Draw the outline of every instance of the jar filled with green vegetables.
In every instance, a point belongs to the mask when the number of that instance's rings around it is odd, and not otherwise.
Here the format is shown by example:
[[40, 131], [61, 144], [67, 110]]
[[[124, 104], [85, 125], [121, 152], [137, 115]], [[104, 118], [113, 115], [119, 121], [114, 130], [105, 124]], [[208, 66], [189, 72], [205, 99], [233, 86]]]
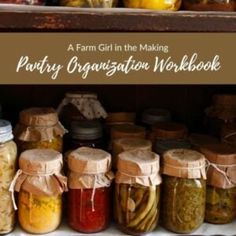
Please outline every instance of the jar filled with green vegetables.
[[119, 227], [124, 233], [134, 235], [141, 235], [153, 231], [156, 227], [159, 219], [160, 199], [160, 188], [161, 178], [159, 174], [159, 156], [151, 151], [137, 150], [133, 150], [120, 153], [118, 156], [118, 169], [115, 180], [116, 183], [115, 188], [115, 219]]
[[232, 222], [236, 216], [236, 153], [235, 149], [224, 144], [220, 144], [214, 145], [213, 144], [205, 147], [200, 150], [206, 157], [208, 161], [207, 182], [206, 207], [205, 217], [205, 221], [216, 224], [224, 224]]
[[203, 222], [205, 213], [206, 189], [205, 157], [201, 153], [187, 149], [175, 149], [165, 152], [163, 160], [163, 171], [162, 202], [161, 218], [163, 226], [167, 229], [176, 233], [190, 233], [197, 229]]

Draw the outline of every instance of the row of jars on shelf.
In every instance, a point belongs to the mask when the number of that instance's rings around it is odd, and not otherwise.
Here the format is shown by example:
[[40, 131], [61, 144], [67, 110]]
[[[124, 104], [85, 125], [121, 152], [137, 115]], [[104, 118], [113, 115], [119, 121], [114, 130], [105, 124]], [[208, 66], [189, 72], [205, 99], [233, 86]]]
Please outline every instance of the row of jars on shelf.
[[[228, 0], [230, 1], [222, 0], [220, 1], [214, 0], [159, 0], [124, 0], [119, 3], [128, 8], [148, 9], [161, 10], [165, 10], [176, 11], [180, 9], [182, 4], [182, 8], [186, 10], [201, 11], [236, 11], [236, 5], [235, 0]], [[117, 7], [119, 0], [53, 0], [10, 0], [1, 0], [2, 3], [27, 4], [25, 5], [57, 5], [74, 7], [89, 8], [106, 8]]]

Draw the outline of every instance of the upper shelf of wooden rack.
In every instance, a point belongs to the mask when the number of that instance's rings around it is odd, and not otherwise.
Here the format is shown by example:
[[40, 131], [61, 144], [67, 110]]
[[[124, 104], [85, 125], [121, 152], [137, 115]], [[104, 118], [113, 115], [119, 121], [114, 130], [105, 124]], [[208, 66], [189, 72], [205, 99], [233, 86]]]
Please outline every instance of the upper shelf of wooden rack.
[[4, 5], [0, 5], [0, 31], [74, 31], [91, 31], [140, 32], [223, 32], [236, 32], [236, 12], [195, 12], [183, 11], [175, 12], [157, 11], [137, 10], [117, 8], [115, 9], [86, 9], [63, 7], [49, 7], [27, 6]]

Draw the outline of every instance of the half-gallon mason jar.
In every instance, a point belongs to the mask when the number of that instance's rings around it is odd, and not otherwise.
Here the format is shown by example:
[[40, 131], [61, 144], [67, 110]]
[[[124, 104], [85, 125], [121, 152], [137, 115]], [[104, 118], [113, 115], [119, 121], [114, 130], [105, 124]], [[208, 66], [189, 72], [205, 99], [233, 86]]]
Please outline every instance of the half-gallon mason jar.
[[192, 150], [184, 149], [175, 149], [165, 152], [163, 160], [163, 169], [162, 204], [162, 209], [161, 213], [162, 223], [165, 228], [176, 233], [190, 233], [198, 228], [203, 223], [205, 211], [206, 191], [205, 157], [200, 153]]
[[156, 227], [159, 219], [160, 199], [160, 190], [161, 178], [159, 174], [159, 156], [153, 152], [140, 150], [133, 150], [120, 153], [118, 159], [118, 169], [115, 180], [115, 201], [114, 205], [115, 215], [115, 219], [119, 227], [124, 233], [134, 235], [141, 235], [153, 231]]
[[0, 234], [6, 234], [12, 231], [14, 227], [15, 223], [15, 210], [14, 210], [11, 198], [11, 194], [8, 190], [13, 179], [15, 175], [16, 169], [16, 165], [17, 151], [16, 144], [11, 140], [13, 139], [11, 123], [5, 120], [0, 120]]
[[53, 149], [59, 152], [62, 152], [63, 144], [63, 136], [66, 131], [59, 121], [58, 116], [56, 112], [53, 108], [37, 108], [35, 107], [24, 110], [20, 112], [19, 122], [16, 126], [14, 132], [19, 152], [20, 153], [26, 150], [38, 148]]
[[76, 230], [85, 233], [93, 233], [105, 230], [108, 226], [110, 221], [111, 197], [111, 193], [110, 189], [112, 180], [114, 177], [113, 173], [110, 171], [111, 167], [111, 155], [108, 153], [100, 149], [85, 147], [81, 147], [71, 152], [68, 157], [69, 177], [68, 186], [69, 184], [68, 203], [68, 217], [69, 225]]
[[62, 213], [62, 194], [67, 188], [67, 178], [61, 174], [62, 164], [62, 156], [58, 151], [47, 149], [34, 149], [25, 151], [20, 155], [19, 164], [20, 168], [11, 184], [10, 191], [14, 192], [14, 190], [19, 192], [18, 199], [18, 218], [21, 228], [29, 233], [38, 234], [44, 234], [55, 230], [60, 225]]
[[208, 161], [207, 182], [206, 208], [205, 217], [205, 221], [216, 224], [224, 224], [229, 223], [235, 219], [236, 215], [236, 153], [235, 149], [224, 144], [218, 144], [216, 145], [212, 144], [201, 148], [201, 152], [205, 155]]

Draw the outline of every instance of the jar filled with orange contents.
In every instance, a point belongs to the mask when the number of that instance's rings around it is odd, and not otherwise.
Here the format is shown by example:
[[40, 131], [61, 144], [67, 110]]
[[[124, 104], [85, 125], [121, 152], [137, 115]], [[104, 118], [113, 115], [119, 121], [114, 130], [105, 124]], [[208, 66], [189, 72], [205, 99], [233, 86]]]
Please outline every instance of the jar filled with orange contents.
[[16, 126], [14, 132], [18, 149], [20, 153], [26, 150], [38, 148], [49, 149], [53, 149], [59, 152], [62, 152], [63, 144], [63, 136], [66, 132], [66, 131], [59, 121], [58, 116], [56, 112], [53, 108], [39, 108], [36, 107], [32, 108], [26, 109], [20, 112], [20, 117], [19, 122]]
[[108, 227], [110, 220], [110, 211], [111, 207], [110, 203], [111, 195], [110, 188], [113, 177], [113, 173], [110, 171], [111, 167], [111, 155], [108, 153], [100, 149], [85, 147], [81, 147], [71, 152], [68, 157], [69, 177], [68, 186], [69, 184], [68, 201], [68, 218], [69, 224], [73, 229], [83, 233], [93, 233], [103, 231]]
[[44, 149], [32, 149], [21, 153], [19, 161], [19, 169], [10, 187], [12, 194], [16, 191], [19, 192], [18, 199], [18, 217], [20, 225], [25, 232], [36, 234], [45, 234], [53, 231], [60, 225], [62, 213], [62, 194], [67, 188], [67, 178], [61, 174], [62, 164], [62, 155], [58, 152], [54, 150]]

